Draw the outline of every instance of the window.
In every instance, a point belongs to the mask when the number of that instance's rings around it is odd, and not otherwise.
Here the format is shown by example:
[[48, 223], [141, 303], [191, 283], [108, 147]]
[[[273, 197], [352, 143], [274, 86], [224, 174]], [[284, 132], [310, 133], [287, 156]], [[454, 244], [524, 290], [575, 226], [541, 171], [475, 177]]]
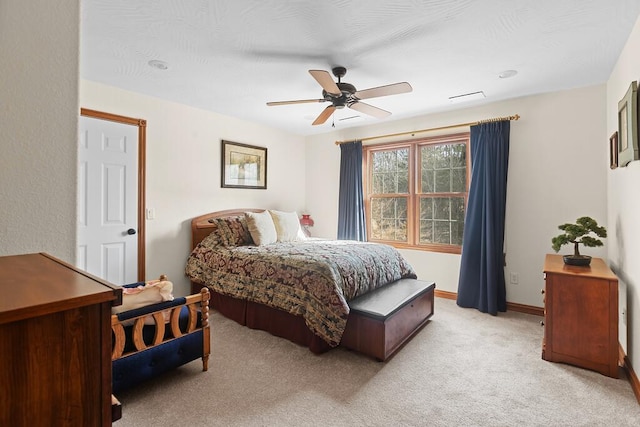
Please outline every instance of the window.
[[469, 181], [469, 133], [363, 147], [365, 179], [365, 208], [367, 220], [368, 240], [391, 244], [395, 246], [444, 252], [459, 253], [461, 249]]

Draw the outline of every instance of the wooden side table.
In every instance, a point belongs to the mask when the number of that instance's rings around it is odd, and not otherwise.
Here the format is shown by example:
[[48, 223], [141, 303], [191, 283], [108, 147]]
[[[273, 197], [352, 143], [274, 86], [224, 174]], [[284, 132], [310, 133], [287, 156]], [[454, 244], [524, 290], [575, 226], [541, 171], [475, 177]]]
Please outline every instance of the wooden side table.
[[614, 378], [618, 378], [618, 279], [601, 258], [593, 258], [589, 267], [582, 267], [565, 265], [561, 255], [548, 254], [545, 259], [544, 268], [545, 281], [544, 298], [544, 335], [542, 347], [542, 359], [549, 361], [566, 363], [593, 370]]

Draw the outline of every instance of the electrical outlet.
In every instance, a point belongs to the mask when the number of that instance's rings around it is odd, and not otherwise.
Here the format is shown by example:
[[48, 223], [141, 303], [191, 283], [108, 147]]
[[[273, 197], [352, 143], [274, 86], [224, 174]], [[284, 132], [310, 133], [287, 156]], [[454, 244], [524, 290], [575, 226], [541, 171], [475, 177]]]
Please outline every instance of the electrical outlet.
[[510, 275], [510, 284], [517, 285], [519, 280], [518, 273], [516, 272], [511, 272]]

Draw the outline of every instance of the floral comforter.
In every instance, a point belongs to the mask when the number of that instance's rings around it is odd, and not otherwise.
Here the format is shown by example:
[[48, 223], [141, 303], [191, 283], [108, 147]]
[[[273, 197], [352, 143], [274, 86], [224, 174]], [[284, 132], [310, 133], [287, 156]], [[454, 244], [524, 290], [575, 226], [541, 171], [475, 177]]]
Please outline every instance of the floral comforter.
[[314, 239], [261, 246], [236, 246], [226, 247], [204, 239], [193, 251], [187, 261], [186, 274], [192, 281], [203, 284], [218, 293], [263, 304], [283, 310], [291, 314], [302, 316], [310, 329], [333, 347], [339, 344], [346, 325], [349, 311], [347, 301], [381, 286], [403, 278], [417, 278], [414, 270], [395, 248], [386, 245], [352, 241], [338, 241]]

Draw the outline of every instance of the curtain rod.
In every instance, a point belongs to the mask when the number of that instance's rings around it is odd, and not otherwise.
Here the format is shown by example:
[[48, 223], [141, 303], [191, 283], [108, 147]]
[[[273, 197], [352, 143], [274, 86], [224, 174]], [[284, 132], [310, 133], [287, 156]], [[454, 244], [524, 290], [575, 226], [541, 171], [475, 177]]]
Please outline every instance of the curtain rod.
[[517, 114], [511, 116], [501, 117], [486, 119], [474, 122], [464, 123], [453, 125], [444, 126], [412, 131], [408, 132], [404, 132], [392, 134], [381, 135], [372, 137], [364, 138], [358, 140], [336, 141], [335, 144], [337, 145], [359, 141], [365, 141], [384, 138], [391, 137], [407, 135], [412, 135], [419, 133], [430, 131], [434, 131], [462, 127], [471, 126], [480, 124], [485, 123], [501, 121], [507, 120], [511, 121], [512, 120], [516, 121], [521, 117]]

